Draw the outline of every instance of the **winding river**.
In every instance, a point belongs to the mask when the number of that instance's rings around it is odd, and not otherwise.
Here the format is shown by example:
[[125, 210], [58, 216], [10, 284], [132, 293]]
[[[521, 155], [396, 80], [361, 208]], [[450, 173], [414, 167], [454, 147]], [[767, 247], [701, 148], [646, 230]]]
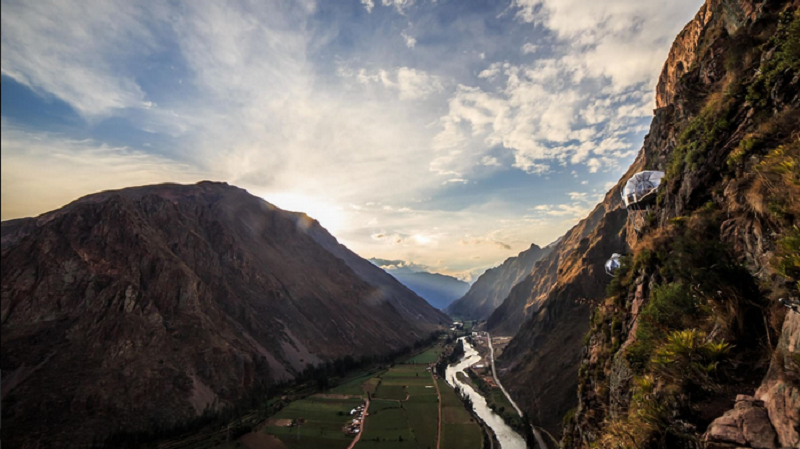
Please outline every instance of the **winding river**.
[[459, 340], [463, 341], [465, 355], [458, 363], [448, 366], [446, 370], [446, 381], [453, 387], [457, 386], [466, 394], [470, 397], [476, 415], [482, 419], [495, 433], [500, 443], [502, 449], [526, 449], [526, 444], [524, 438], [507, 425], [501, 417], [493, 412], [488, 406], [485, 398], [471, 387], [458, 379], [456, 373], [463, 372], [467, 368], [481, 360], [481, 358], [476, 350], [463, 337]]

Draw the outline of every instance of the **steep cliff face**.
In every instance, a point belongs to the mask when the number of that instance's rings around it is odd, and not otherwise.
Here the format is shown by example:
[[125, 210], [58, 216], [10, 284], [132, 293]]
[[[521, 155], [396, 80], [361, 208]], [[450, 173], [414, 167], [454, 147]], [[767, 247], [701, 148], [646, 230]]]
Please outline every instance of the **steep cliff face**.
[[643, 166], [667, 172], [666, 182], [641, 234], [627, 228], [628, 257], [607, 291], [594, 307], [579, 370], [577, 410], [566, 422], [564, 447], [732, 447], [765, 448], [800, 447], [800, 359], [798, 327], [800, 316], [777, 303], [777, 297], [798, 297], [800, 274], [800, 86], [800, 2], [708, 1], [672, 47], [657, 90], [658, 109], [640, 156]]
[[382, 271], [348, 251], [307, 215], [284, 212], [240, 189], [221, 184], [204, 182], [194, 186], [164, 185], [135, 188], [92, 195], [41, 217], [3, 224], [2, 304], [3, 440], [10, 447], [85, 447], [118, 430], [135, 431], [162, 428], [238, 399], [257, 384], [291, 378], [308, 365], [341, 357], [382, 354], [412, 343], [450, 320]]
[[[800, 176], [798, 172], [798, 102], [800, 47], [797, 2], [709, 1], [675, 40], [656, 92], [657, 109], [638, 159], [590, 216], [570, 231], [529, 277], [519, 283], [489, 320], [489, 330], [515, 326], [513, 317], [525, 310], [526, 319], [499, 361], [500, 375], [535, 423], [554, 433], [562, 430], [561, 419], [566, 416], [565, 447], [692, 447], [689, 441], [705, 438], [712, 444], [737, 444], [742, 447], [761, 447], [744, 436], [765, 421], [746, 422], [742, 416], [767, 417], [777, 446], [796, 447], [798, 405], [796, 324], [774, 300], [780, 296], [798, 296], [800, 238], [797, 229]], [[644, 232], [634, 231], [619, 198], [619, 189], [632, 174], [643, 169], [665, 170], [667, 181], [652, 212], [643, 214]], [[623, 273], [612, 280], [603, 273], [603, 262], [614, 252], [626, 254]], [[744, 411], [722, 417], [731, 408]], [[689, 362], [682, 358], [689, 346]]]
[[513, 287], [532, 272], [536, 263], [550, 253], [551, 247], [541, 248], [533, 243], [530, 248], [522, 252], [517, 256], [506, 259], [502, 265], [488, 270], [472, 285], [467, 293], [448, 307], [447, 312], [452, 316], [473, 320], [483, 320], [488, 318], [504, 301]]
[[[624, 246], [626, 215], [619, 201], [619, 185], [611, 190], [590, 215], [569, 231], [528, 277], [513, 288], [508, 298], [488, 320], [487, 326], [491, 332], [500, 334], [518, 331], [498, 361], [499, 375], [515, 399], [529, 415], [532, 422], [555, 435], [561, 433], [561, 417], [577, 403], [577, 371], [580, 364], [583, 340], [589, 328], [589, 315], [592, 302], [602, 295], [610, 278], [605, 274], [603, 265], [610, 254]], [[636, 163], [630, 173], [635, 172]]]

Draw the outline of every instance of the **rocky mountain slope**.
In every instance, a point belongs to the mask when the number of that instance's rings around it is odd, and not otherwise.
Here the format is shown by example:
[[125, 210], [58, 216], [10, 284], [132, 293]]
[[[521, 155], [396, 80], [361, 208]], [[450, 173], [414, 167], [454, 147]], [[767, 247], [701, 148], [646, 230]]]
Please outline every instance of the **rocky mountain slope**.
[[470, 288], [469, 284], [453, 277], [437, 273], [419, 272], [390, 271], [389, 273], [404, 285], [421, 297], [434, 307], [441, 310], [445, 309], [455, 301], [463, 296]]
[[223, 184], [204, 182], [194, 185], [159, 185], [106, 192], [85, 197], [59, 210], [34, 218], [2, 223], [2, 304], [3, 442], [9, 447], [85, 447], [116, 431], [140, 431], [191, 419], [205, 410], [233, 402], [259, 383], [290, 379], [308, 365], [344, 357], [384, 354], [420, 340], [449, 319], [381, 270], [349, 251], [306, 215], [282, 211], [243, 190]]
[[513, 287], [530, 274], [536, 263], [550, 252], [551, 247], [541, 248], [533, 243], [530, 248], [522, 252], [517, 256], [506, 259], [502, 265], [488, 270], [478, 278], [466, 294], [448, 307], [446, 311], [451, 315], [470, 320], [483, 320], [488, 318], [504, 301]]
[[[674, 42], [657, 87], [656, 113], [638, 159], [595, 210], [572, 230], [528, 278], [519, 283], [489, 321], [490, 327], [502, 326], [502, 319], [526, 308], [532, 312], [499, 360], [501, 378], [536, 424], [558, 433], [565, 417], [564, 447], [702, 447], [800, 447], [800, 379], [799, 316], [777, 303], [777, 297], [800, 296], [800, 163], [800, 15], [797, 1], [709, 0]], [[630, 225], [618, 191], [631, 174], [646, 168], [666, 171], [666, 179], [652, 212], [645, 214], [641, 233]], [[626, 254], [621, 272], [612, 280], [603, 273], [603, 262], [613, 251]]]

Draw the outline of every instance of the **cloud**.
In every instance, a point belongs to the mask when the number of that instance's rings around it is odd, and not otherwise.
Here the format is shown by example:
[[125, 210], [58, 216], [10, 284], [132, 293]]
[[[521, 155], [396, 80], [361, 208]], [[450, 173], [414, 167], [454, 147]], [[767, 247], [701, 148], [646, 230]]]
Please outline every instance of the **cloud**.
[[510, 250], [511, 246], [505, 243], [500, 241], [494, 240], [490, 237], [466, 237], [461, 239], [459, 243], [464, 246], [475, 245], [483, 245], [487, 244], [494, 245], [502, 249], [506, 250]]
[[[586, 73], [565, 58], [555, 59], [540, 59], [528, 64], [493, 63], [477, 75], [497, 85], [496, 91], [459, 84], [448, 102], [448, 113], [439, 118], [440, 132], [434, 140], [434, 148], [441, 150], [458, 151], [462, 154], [474, 154], [480, 159], [487, 148], [499, 146], [512, 150], [514, 161], [513, 166], [530, 174], [543, 175], [550, 172], [554, 163], [560, 165], [584, 163], [592, 154], [603, 157], [607, 165], [615, 165], [615, 160], [634, 154], [637, 143], [631, 140], [631, 133], [622, 133], [628, 128], [636, 125], [646, 117], [642, 115], [644, 98], [637, 93], [643, 88], [638, 85], [628, 87], [622, 95], [602, 90], [609, 82], [603, 78], [586, 78]], [[437, 170], [464, 172], [464, 157], [456, 158], [449, 162], [441, 157], [437, 161]], [[627, 107], [631, 101], [635, 102], [633, 107]], [[600, 167], [589, 167], [596, 172]]]
[[88, 118], [111, 115], [114, 111], [129, 108], [150, 108], [152, 105], [127, 67], [118, 67], [108, 63], [110, 58], [136, 57], [155, 49], [156, 43], [146, 23], [156, 19], [147, 11], [132, 2], [110, 2], [91, 0], [83, 2], [42, 1], [38, 2], [13, 1], [3, 2], [1, 58], [2, 74], [40, 93], [51, 95], [73, 106], [79, 113]]
[[416, 38], [408, 34], [404, 31], [401, 34], [405, 41], [406, 46], [409, 48], [414, 48], [417, 42]]
[[480, 78], [488, 79], [492, 79], [498, 75], [505, 64], [499, 63], [493, 63], [487, 68], [480, 72], [478, 76]]
[[89, 193], [138, 185], [166, 182], [195, 182], [205, 179], [214, 179], [214, 173], [200, 172], [182, 163], [123, 147], [114, 147], [91, 140], [73, 140], [54, 134], [27, 131], [11, 126], [4, 120], [2, 126], [2, 160], [1, 167], [2, 197], [2, 219], [34, 216], [46, 211], [53, 210]]
[[490, 156], [485, 156], [481, 159], [480, 163], [481, 165], [486, 166], [493, 167], [497, 167], [502, 165], [496, 157]]
[[403, 14], [405, 13], [405, 10], [412, 6], [416, 2], [413, 0], [382, 0], [382, 4], [385, 6], [390, 6], [394, 8], [398, 13]]
[[525, 54], [532, 54], [536, 52], [538, 48], [538, 46], [531, 43], [525, 43], [521, 48], [522, 53]]
[[431, 269], [425, 265], [403, 260], [391, 260], [376, 258], [371, 258], [368, 260], [386, 271], [391, 272], [413, 273], [418, 272], [427, 272]]
[[370, 70], [362, 68], [355, 71], [340, 67], [338, 72], [340, 77], [353, 78], [359, 83], [365, 85], [376, 84], [397, 92], [400, 99], [405, 100], [416, 100], [425, 99], [429, 96], [444, 91], [445, 82], [440, 77], [429, 74], [423, 71], [407, 67], [402, 67], [391, 70], [384, 69]]
[[364, 6], [368, 13], [371, 13], [375, 5], [373, 0], [361, 0], [361, 4], [364, 5]]
[[586, 201], [587, 197], [587, 193], [581, 192], [569, 192], [568, 195], [573, 201]]
[[580, 61], [588, 76], [610, 78], [614, 87], [620, 88], [644, 82], [648, 87], [653, 88], [670, 43], [686, 22], [687, 14], [697, 10], [702, 0], [656, 0], [645, 2], [634, 0], [599, 1], [591, 0], [513, 0], [511, 9], [515, 11], [515, 17], [522, 22], [538, 24], [553, 32], [559, 39], [579, 50], [573, 54], [573, 59]]

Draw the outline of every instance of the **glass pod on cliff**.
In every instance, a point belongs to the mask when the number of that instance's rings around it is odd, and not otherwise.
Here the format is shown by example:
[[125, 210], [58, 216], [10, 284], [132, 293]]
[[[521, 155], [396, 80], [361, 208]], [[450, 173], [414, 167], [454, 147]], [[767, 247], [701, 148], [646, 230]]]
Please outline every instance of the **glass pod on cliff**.
[[621, 195], [634, 228], [641, 233], [644, 222], [645, 216], [655, 202], [656, 198], [656, 192], [664, 177], [664, 172], [648, 170], [636, 173], [629, 179], [621, 191]]
[[615, 252], [605, 263], [605, 270], [608, 275], [615, 276], [616, 271], [622, 266], [620, 261], [621, 255]]

